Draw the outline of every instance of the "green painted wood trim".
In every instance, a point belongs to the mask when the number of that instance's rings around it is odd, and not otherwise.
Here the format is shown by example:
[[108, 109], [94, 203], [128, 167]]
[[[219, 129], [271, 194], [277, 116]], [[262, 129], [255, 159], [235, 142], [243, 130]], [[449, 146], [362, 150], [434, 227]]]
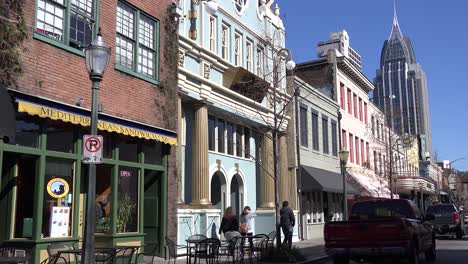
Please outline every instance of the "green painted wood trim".
[[[114, 165], [113, 167], [111, 181], [111, 193], [114, 195], [111, 195], [112, 202], [111, 205], [111, 215], [110, 219], [111, 223], [111, 233], [113, 236], [117, 234], [117, 224], [118, 202], [118, 177], [119, 165]], [[118, 146], [119, 145], [116, 145], [115, 150], [115, 157], [118, 158], [120, 154], [120, 150]]]
[[8, 152], [12, 152], [24, 154], [39, 155], [41, 155], [41, 150], [36, 148], [26, 147], [17, 145], [3, 144], [3, 150]]
[[[168, 193], [168, 178], [167, 180], [168, 174], [167, 172], [168, 168], [168, 156], [170, 152], [168, 151], [163, 153], [166, 153], [163, 158], [163, 162], [165, 169], [162, 174], [161, 194], [162, 198], [162, 204], [161, 208], [162, 208], [161, 226], [160, 239], [161, 243], [160, 252], [161, 255], [165, 254], [164, 249], [166, 245], [165, 239], [164, 239], [167, 235], [167, 223], [168, 211], [167, 213], [168, 204], [167, 206], [168, 201], [167, 197]], [[169, 146], [165, 146], [166, 149]]]
[[133, 70], [119, 64], [115, 63], [114, 65], [114, 69], [118, 71], [122, 72], [126, 74], [132, 75], [132, 76], [143, 80], [158, 86], [160, 85], [160, 81], [159, 80], [148, 77], [140, 73], [136, 72]]
[[36, 32], [33, 33], [33, 38], [44, 42], [57, 47], [61, 49], [69, 52], [79, 56], [84, 57], [85, 55], [83, 51], [76, 49], [50, 37], [46, 36]]
[[[145, 169], [143, 168], [141, 169], [140, 170], [140, 176], [139, 183], [140, 188], [139, 197], [139, 209], [138, 218], [139, 216], [138, 223], [138, 231], [142, 233], [144, 232], [144, 213], [145, 215], [144, 209], [144, 205], [145, 201], [144, 200], [145, 186], [144, 181], [145, 183]], [[142, 155], [144, 159], [144, 155], [142, 151]]]
[[[73, 202], [73, 226], [72, 224], [73, 229], [72, 236], [76, 238], [80, 237], [80, 234], [78, 233], [79, 219], [80, 216], [79, 211], [80, 190], [81, 188], [81, 175], [82, 171], [81, 166], [82, 166], [81, 161], [81, 159], [77, 159], [75, 163], [74, 191]], [[75, 136], [77, 139], [75, 142], [75, 148], [77, 152], [78, 153], [82, 153], [82, 138], [80, 138], [77, 134], [76, 132]], [[84, 210], [83, 213], [84, 215]]]
[[41, 234], [42, 228], [43, 200], [44, 202], [44, 180], [46, 161], [45, 151], [46, 143], [46, 136], [45, 131], [46, 130], [42, 129], [42, 133], [40, 135], [40, 141], [39, 139], [40, 145], [41, 155], [39, 158], [38, 166], [36, 166], [36, 172], [37, 170], [36, 176], [35, 183], [36, 181], [35, 188], [35, 195], [34, 193], [35, 201], [34, 213], [33, 232], [33, 239], [38, 240], [42, 238]]

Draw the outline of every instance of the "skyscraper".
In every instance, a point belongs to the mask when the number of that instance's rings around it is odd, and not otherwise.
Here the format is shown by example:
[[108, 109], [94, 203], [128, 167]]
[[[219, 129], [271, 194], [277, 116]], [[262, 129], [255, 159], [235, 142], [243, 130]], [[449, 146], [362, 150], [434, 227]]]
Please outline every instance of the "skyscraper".
[[410, 39], [402, 34], [399, 24], [395, 7], [392, 30], [389, 37], [384, 43], [381, 53], [380, 67], [377, 71], [375, 80], [374, 101], [385, 113], [389, 126], [393, 127], [395, 131], [401, 134], [407, 133], [411, 135], [425, 135], [427, 141], [425, 152], [432, 156], [428, 90], [426, 77], [421, 65], [417, 63], [415, 54]]

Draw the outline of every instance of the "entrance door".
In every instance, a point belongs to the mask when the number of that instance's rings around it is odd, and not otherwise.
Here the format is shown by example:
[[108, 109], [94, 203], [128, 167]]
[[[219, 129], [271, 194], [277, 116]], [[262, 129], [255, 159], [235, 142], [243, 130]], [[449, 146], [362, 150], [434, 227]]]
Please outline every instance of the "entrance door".
[[[163, 243], [161, 235], [161, 227], [160, 225], [162, 216], [160, 202], [161, 204], [161, 172], [148, 170], [145, 170], [144, 181], [144, 209], [143, 213], [144, 217], [144, 233], [146, 233], [145, 240], [145, 244], [155, 243], [159, 245]], [[145, 247], [145, 251], [148, 252], [155, 248], [151, 248]], [[158, 248], [156, 252], [160, 252], [160, 248]]]

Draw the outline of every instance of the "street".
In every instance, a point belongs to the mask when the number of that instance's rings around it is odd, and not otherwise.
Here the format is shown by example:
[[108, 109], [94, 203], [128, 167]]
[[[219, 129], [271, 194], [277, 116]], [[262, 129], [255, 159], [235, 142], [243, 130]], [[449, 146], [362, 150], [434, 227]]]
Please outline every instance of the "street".
[[[468, 263], [468, 236], [463, 240], [459, 240], [451, 238], [441, 238], [437, 240], [437, 260], [434, 262], [426, 262], [424, 258], [424, 254], [420, 254], [420, 263], [451, 264], [464, 264]], [[383, 263], [394, 263], [390, 260], [380, 260], [377, 262], [355, 262], [353, 261], [349, 263], [355, 264], [360, 263], [358, 264]], [[327, 264], [334, 263], [331, 261], [327, 262]], [[408, 262], [402, 261], [399, 263], [406, 263]]]

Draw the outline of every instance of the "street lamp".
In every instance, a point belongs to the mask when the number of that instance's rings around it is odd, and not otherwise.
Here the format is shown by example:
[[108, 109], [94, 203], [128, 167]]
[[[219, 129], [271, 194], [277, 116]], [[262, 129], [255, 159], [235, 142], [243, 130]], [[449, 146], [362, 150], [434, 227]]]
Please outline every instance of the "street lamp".
[[346, 148], [342, 148], [339, 153], [340, 161], [340, 168], [343, 179], [343, 220], [346, 221], [347, 219], [347, 199], [346, 180], [346, 175], [345, 177], [346, 169], [346, 164], [349, 157], [349, 152]]
[[[86, 65], [92, 85], [91, 125], [91, 135], [97, 135], [98, 107], [99, 84], [102, 79], [103, 75], [106, 70], [109, 63], [111, 51], [109, 47], [104, 41], [99, 28], [97, 36], [85, 50]], [[94, 245], [95, 215], [95, 206], [96, 164], [90, 162], [88, 172], [88, 191], [85, 226], [85, 233], [83, 249], [83, 256], [81, 262], [84, 264], [95, 263], [94, 256], [95, 249]]]
[[274, 128], [272, 132], [273, 142], [273, 153], [274, 169], [275, 191], [275, 203], [276, 225], [276, 234], [277, 232], [276, 240], [277, 246], [280, 247], [281, 243], [280, 226], [279, 203], [279, 159], [278, 138], [279, 126], [278, 122], [277, 97], [277, 91], [280, 80], [278, 75], [279, 73], [279, 65], [283, 59], [286, 63], [285, 64], [287, 70], [291, 71], [295, 69], [296, 64], [292, 59], [292, 54], [290, 50], [286, 48], [281, 48], [276, 52], [276, 56], [273, 58], [273, 83], [274, 87], [273, 92], [273, 112]]

